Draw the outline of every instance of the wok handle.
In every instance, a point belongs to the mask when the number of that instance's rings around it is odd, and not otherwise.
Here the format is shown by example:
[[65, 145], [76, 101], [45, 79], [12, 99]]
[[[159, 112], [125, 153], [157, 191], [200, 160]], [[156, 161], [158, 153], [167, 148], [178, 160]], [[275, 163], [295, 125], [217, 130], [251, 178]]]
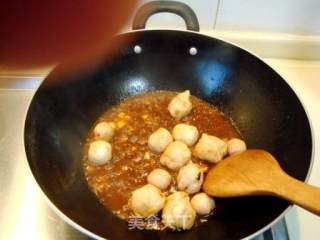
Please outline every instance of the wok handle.
[[134, 18], [133, 23], [132, 29], [135, 30], [141, 29], [145, 29], [147, 20], [154, 14], [159, 13], [165, 13], [165, 12], [177, 14], [183, 18], [186, 24], [187, 29], [193, 31], [199, 31], [199, 23], [197, 18], [193, 10], [187, 5], [181, 2], [175, 1], [153, 1], [145, 4], [140, 7], [137, 12]]

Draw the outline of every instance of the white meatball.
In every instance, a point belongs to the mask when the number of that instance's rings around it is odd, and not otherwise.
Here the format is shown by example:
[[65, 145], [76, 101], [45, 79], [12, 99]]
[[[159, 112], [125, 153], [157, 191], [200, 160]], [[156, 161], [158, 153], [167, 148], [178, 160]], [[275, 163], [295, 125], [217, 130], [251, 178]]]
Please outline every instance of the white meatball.
[[150, 150], [156, 153], [160, 153], [164, 151], [167, 146], [172, 142], [173, 142], [173, 139], [170, 133], [167, 129], [163, 128], [159, 128], [149, 136], [148, 143]]
[[94, 136], [98, 138], [102, 139], [106, 141], [110, 141], [112, 138], [114, 134], [115, 130], [113, 124], [109, 122], [99, 122], [95, 127], [93, 131], [94, 132]]
[[163, 190], [167, 189], [170, 184], [172, 178], [171, 176], [166, 170], [162, 169], [153, 169], [149, 174], [147, 178], [147, 182], [157, 187], [162, 190]]
[[131, 208], [135, 215], [143, 217], [148, 217], [153, 215], [157, 213], [163, 208], [165, 201], [165, 197], [160, 190], [156, 187], [150, 184], [147, 184], [137, 189], [132, 192], [132, 195], [129, 201], [129, 207]]
[[205, 193], [201, 192], [203, 193], [199, 193], [193, 196], [191, 200], [191, 204], [196, 213], [200, 215], [205, 215], [210, 213], [215, 207], [215, 203], [214, 199], [210, 197]]
[[88, 160], [95, 165], [101, 165], [105, 164], [111, 160], [112, 156], [112, 146], [107, 142], [102, 140], [98, 140], [93, 142], [92, 142], [89, 147], [88, 154]]
[[243, 140], [236, 138], [234, 138], [230, 140], [227, 143], [228, 147], [228, 151], [229, 155], [231, 155], [245, 151], [247, 149], [246, 144]]
[[168, 106], [168, 109], [172, 117], [173, 117], [178, 120], [179, 120], [190, 113], [192, 109], [192, 104], [189, 99], [190, 97], [190, 91], [188, 90], [185, 91], [175, 96], [170, 102]]
[[187, 145], [179, 141], [173, 141], [175, 142], [170, 143], [161, 156], [160, 159], [161, 164], [167, 166], [169, 169], [173, 170], [177, 170], [183, 166], [190, 161], [191, 157], [191, 152]]
[[203, 133], [199, 141], [196, 145], [193, 152], [194, 156], [195, 156], [203, 160], [205, 160], [211, 162], [216, 163], [219, 161], [226, 155], [227, 151], [227, 145], [224, 141], [217, 137], [208, 135]]
[[190, 146], [194, 145], [197, 140], [199, 136], [199, 133], [196, 127], [191, 125], [183, 124], [177, 124], [173, 129], [173, 131], [172, 131], [174, 139], [179, 141], [183, 142], [190, 147]]
[[196, 217], [196, 213], [194, 209], [192, 207], [190, 203], [188, 194], [184, 192], [176, 192], [174, 193], [173, 193], [167, 197], [165, 205], [162, 212], [162, 221], [164, 225], [173, 229], [190, 229], [193, 225]]
[[181, 168], [180, 169], [177, 178], [178, 189], [186, 192], [190, 194], [192, 194], [200, 191], [203, 181], [204, 176], [204, 172], [200, 165], [191, 162]]

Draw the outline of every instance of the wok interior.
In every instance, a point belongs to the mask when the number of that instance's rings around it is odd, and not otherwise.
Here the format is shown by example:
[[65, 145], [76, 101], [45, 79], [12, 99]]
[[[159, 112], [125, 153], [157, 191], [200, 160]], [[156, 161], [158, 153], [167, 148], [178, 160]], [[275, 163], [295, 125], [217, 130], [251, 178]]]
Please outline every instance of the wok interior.
[[[271, 152], [279, 161], [284, 170], [292, 176], [301, 180], [305, 180], [310, 166], [312, 147], [310, 126], [305, 111], [295, 94], [280, 76], [260, 60], [243, 50], [221, 41], [189, 32], [165, 31], [153, 31], [135, 33], [135, 40], [118, 51], [117, 57], [74, 76], [70, 75], [55, 85], [48, 84], [53, 79], [62, 78], [58, 68], [51, 73], [38, 90], [32, 102], [27, 116], [25, 128], [25, 143], [28, 160], [32, 171], [41, 188], [58, 209], [73, 221], [97, 235], [111, 239], [237, 239], [248, 236], [268, 224], [283, 212], [290, 205], [282, 200], [269, 197], [260, 197], [225, 199], [217, 199], [218, 209], [209, 221], [190, 231], [184, 232], [128, 230], [128, 224], [107, 211], [90, 190], [84, 177], [82, 165], [82, 145], [89, 129], [97, 118], [110, 106], [117, 103], [126, 97], [142, 92], [156, 90], [169, 90], [178, 91], [189, 89], [192, 94], [215, 105], [234, 121], [250, 148], [260, 148]], [[195, 55], [189, 55], [189, 47], [196, 47], [199, 52]], [[133, 50], [137, 44], [143, 51], [138, 55]], [[118, 37], [121, 38], [131, 37], [132, 32]]]

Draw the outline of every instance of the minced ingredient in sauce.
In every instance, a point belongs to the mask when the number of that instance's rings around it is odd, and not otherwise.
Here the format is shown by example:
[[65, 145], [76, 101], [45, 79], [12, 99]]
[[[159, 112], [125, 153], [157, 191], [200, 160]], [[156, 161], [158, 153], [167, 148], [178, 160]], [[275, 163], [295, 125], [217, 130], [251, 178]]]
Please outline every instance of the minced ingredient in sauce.
[[[127, 204], [132, 192], [136, 189], [146, 184], [148, 175], [154, 168], [166, 168], [160, 164], [160, 154], [155, 154], [150, 151], [147, 144], [149, 136], [160, 127], [167, 128], [170, 132], [177, 123], [184, 123], [196, 126], [200, 134], [205, 133], [216, 136], [222, 139], [240, 138], [240, 134], [230, 120], [226, 117], [213, 106], [193, 96], [190, 98], [193, 108], [190, 114], [180, 120], [175, 120], [169, 113], [167, 108], [170, 101], [178, 93], [167, 91], [155, 91], [128, 98], [116, 105], [110, 108], [99, 118], [95, 124], [104, 121], [114, 123], [115, 133], [110, 143], [112, 146], [112, 160], [107, 164], [100, 166], [95, 166], [89, 163], [87, 158], [88, 146], [94, 140], [93, 127], [87, 136], [84, 152], [84, 169], [86, 178], [90, 187], [104, 206], [122, 219], [128, 219], [134, 215]], [[166, 169], [173, 177], [171, 185], [165, 193], [168, 194], [176, 189], [176, 180], [177, 172]], [[210, 167], [210, 163], [200, 161], [193, 156], [191, 161]], [[161, 225], [160, 220], [157, 224]]]

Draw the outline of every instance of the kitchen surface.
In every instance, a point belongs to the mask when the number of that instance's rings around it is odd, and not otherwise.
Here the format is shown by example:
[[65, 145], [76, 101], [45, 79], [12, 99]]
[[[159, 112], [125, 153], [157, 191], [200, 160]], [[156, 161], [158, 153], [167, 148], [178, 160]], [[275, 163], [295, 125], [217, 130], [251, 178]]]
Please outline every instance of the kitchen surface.
[[[280, 74], [297, 94], [304, 106], [312, 126], [314, 150], [313, 155], [313, 165], [308, 180], [309, 184], [320, 186], [320, 68], [320, 18], [318, 14], [320, 10], [320, 5], [318, 1], [306, 1], [304, 5], [299, 0], [274, 1], [262, 1], [244, 0], [238, 1], [237, 6], [230, 0], [206, 0], [201, 4], [185, 0], [195, 11], [199, 18], [201, 33], [229, 41], [247, 49], [260, 57]], [[56, 239], [66, 240], [71, 239], [90, 239], [63, 221], [52, 209], [49, 202], [36, 183], [28, 166], [25, 153], [23, 136], [25, 119], [29, 104], [37, 88], [50, 70], [50, 68], [24, 71], [12, 71], [0, 66], [0, 205], [2, 206], [0, 214], [0, 240], [16, 240], [25, 239], [29, 240]], [[318, 240], [320, 235], [320, 218], [298, 207], [294, 206], [286, 212], [285, 217], [269, 229], [254, 238], [256, 240]], [[168, 14], [164, 16], [156, 15], [148, 23], [149, 28], [167, 27], [183, 29], [185, 23], [178, 17]], [[272, 10], [277, 3], [277, 11]], [[129, 29], [125, 26], [124, 31]], [[287, 6], [291, 7], [290, 12]]]
[[[64, 222], [50, 207], [45, 197], [33, 179], [26, 160], [23, 141], [23, 130], [25, 117], [28, 106], [36, 88], [40, 83], [44, 76], [40, 73], [33, 75], [22, 76], [4, 75], [0, 77], [0, 113], [1, 117], [0, 132], [0, 149], [1, 159], [0, 166], [1, 170], [0, 181], [1, 185], [0, 192], [0, 202], [2, 206], [2, 211], [0, 215], [0, 239], [30, 239], [34, 240], [47, 239], [59, 239], [63, 240], [72, 239], [88, 239], [87, 237]], [[317, 78], [320, 74], [320, 63], [316, 62], [279, 59], [264, 59], [283, 76], [299, 96], [309, 115], [314, 133], [314, 161], [309, 180], [309, 184], [320, 185], [320, 109], [317, 105], [320, 101], [320, 82]], [[294, 207], [284, 216], [290, 240], [304, 239], [317, 240], [320, 233], [320, 219], [300, 208]], [[265, 239], [285, 240], [286, 234], [285, 224], [281, 220], [277, 227], [272, 230], [276, 237], [272, 239], [272, 231], [265, 233]], [[262, 235], [256, 239], [264, 239]]]

